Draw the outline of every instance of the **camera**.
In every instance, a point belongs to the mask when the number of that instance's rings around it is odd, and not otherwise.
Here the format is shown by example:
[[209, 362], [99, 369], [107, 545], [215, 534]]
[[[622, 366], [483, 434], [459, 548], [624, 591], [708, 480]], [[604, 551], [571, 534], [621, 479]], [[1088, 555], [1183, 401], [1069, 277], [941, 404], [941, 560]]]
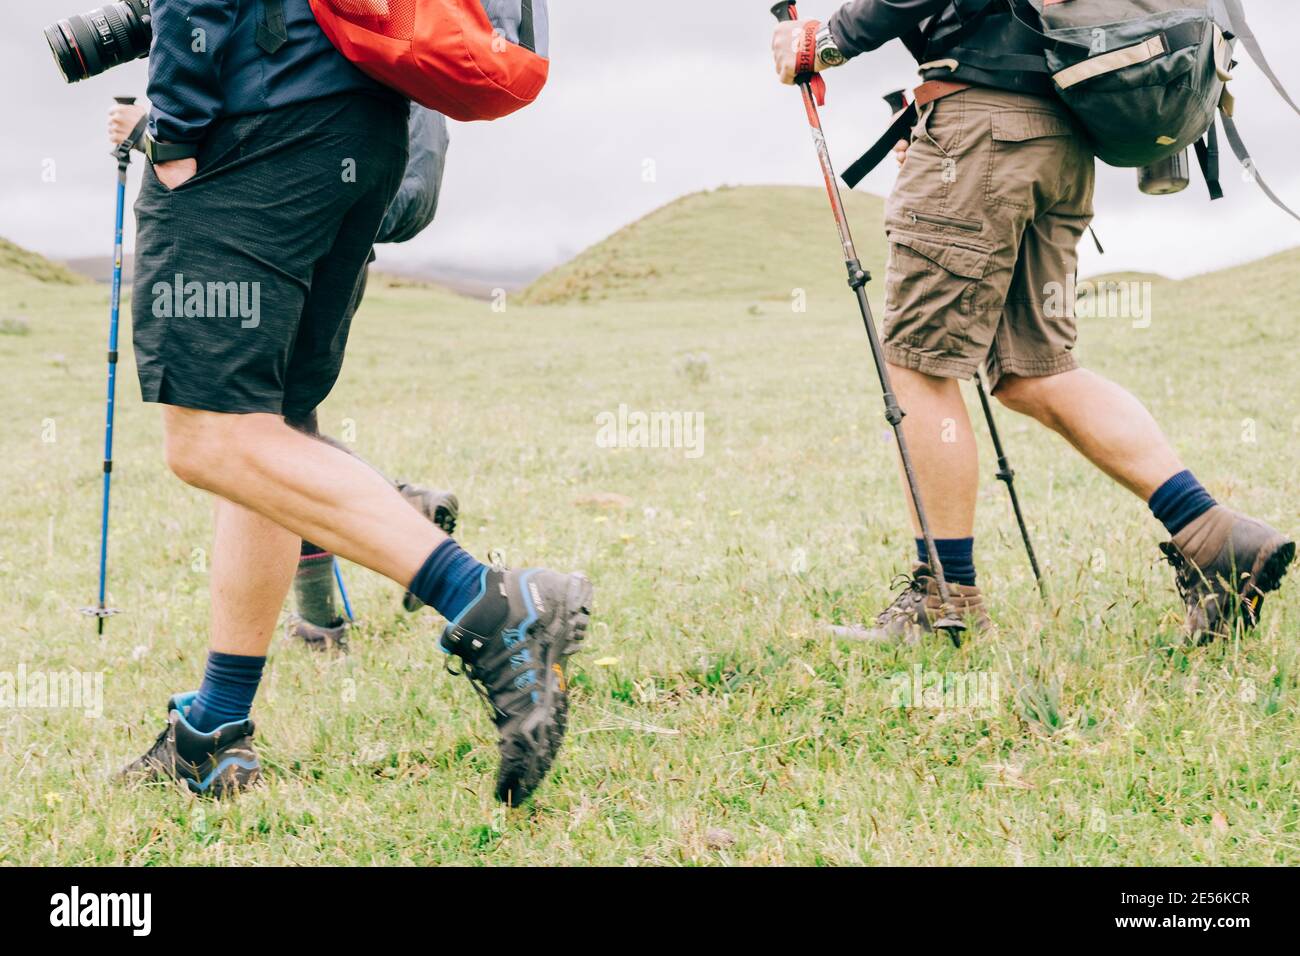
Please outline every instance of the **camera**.
[[90, 12], [59, 21], [45, 30], [45, 35], [56, 62], [67, 82], [72, 83], [94, 76], [123, 63], [148, 56], [152, 36], [150, 0], [119, 0]]

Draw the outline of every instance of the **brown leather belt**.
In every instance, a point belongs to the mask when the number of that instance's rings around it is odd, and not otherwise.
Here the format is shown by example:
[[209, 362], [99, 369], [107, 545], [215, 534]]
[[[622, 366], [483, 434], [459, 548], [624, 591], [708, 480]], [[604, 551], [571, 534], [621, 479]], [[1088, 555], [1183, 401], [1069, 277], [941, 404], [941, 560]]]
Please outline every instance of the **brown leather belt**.
[[914, 101], [918, 110], [936, 101], [961, 91], [971, 88], [972, 84], [953, 81], [937, 80], [931, 80], [920, 85], [914, 91]]

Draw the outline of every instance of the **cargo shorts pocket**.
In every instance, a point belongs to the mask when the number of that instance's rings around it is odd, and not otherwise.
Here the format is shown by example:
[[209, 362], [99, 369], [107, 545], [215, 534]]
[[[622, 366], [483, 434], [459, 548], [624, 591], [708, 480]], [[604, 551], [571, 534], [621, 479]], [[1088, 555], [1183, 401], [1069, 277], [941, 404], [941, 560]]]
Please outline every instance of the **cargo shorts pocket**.
[[[1068, 159], [1079, 134], [1068, 118], [1053, 112], [1016, 109], [998, 109], [991, 113], [991, 136], [992, 140], [985, 191], [987, 200], [1018, 208], [1033, 208], [1035, 192], [1055, 195], [1057, 182], [1070, 164]], [[1044, 183], [1053, 184], [1044, 190]]]
[[886, 286], [886, 336], [892, 340], [933, 347], [957, 337], [964, 340], [966, 330], [973, 318], [984, 312], [981, 291], [992, 252], [977, 246], [955, 242], [950, 237], [934, 238], [895, 231], [890, 234], [890, 258]]

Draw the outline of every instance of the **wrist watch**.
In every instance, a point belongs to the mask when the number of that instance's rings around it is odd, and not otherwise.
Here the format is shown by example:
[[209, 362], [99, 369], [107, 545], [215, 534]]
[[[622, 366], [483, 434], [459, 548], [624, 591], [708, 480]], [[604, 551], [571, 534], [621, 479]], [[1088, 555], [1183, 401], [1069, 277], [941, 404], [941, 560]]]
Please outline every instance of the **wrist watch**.
[[816, 55], [819, 68], [826, 69], [843, 65], [848, 60], [837, 46], [828, 26], [823, 26], [816, 36]]
[[187, 143], [160, 143], [150, 134], [146, 133], [141, 142], [141, 150], [151, 163], [156, 164], [191, 158], [197, 156], [199, 150], [197, 144]]

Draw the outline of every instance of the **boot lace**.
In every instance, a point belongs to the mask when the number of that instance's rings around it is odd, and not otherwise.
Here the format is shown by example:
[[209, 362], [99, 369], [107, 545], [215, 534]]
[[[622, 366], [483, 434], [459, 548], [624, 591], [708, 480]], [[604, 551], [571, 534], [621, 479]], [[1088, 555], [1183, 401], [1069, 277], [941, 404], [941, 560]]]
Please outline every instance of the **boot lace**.
[[928, 578], [914, 573], [898, 574], [890, 584], [890, 589], [898, 592], [891, 603], [877, 616], [876, 621], [880, 626], [901, 619], [911, 622], [918, 620], [918, 616], [923, 613], [924, 604], [928, 589]]
[[1163, 544], [1162, 549], [1165, 559], [1175, 571], [1175, 585], [1181, 597], [1188, 606], [1199, 604], [1209, 586], [1199, 567], [1189, 561], [1173, 544]]

